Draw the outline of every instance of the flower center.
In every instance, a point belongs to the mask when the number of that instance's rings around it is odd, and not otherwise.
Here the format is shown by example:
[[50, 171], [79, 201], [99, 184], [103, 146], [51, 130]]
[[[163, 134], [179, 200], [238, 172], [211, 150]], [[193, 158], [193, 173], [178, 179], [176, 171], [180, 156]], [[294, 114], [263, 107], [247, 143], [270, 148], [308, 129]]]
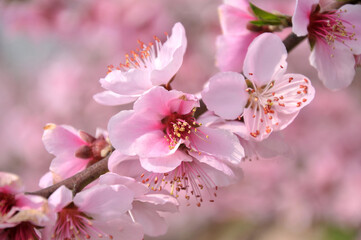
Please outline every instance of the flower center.
[[16, 205], [16, 200], [14, 195], [9, 193], [4, 192], [0, 192], [0, 214], [3, 215], [7, 214], [11, 209], [12, 207]]
[[0, 229], [0, 239], [9, 239], [20, 240], [24, 239], [29, 240], [36, 240], [40, 239], [39, 234], [35, 231], [35, 227], [32, 223], [28, 222], [22, 222], [17, 225], [13, 227], [10, 228]]
[[80, 135], [82, 139], [88, 143], [87, 145], [84, 145], [78, 148], [75, 153], [75, 156], [79, 158], [86, 159], [91, 159], [89, 162], [88, 166], [89, 166], [97, 162], [106, 156], [112, 149], [111, 145], [109, 143], [106, 138], [102, 135], [97, 138], [94, 137], [89, 134], [82, 131], [80, 131]]
[[216, 192], [211, 189], [217, 190], [217, 187], [210, 177], [202, 168], [198, 163], [193, 161], [191, 162], [182, 162], [177, 168], [170, 172], [166, 173], [143, 173], [141, 176], [142, 182], [155, 191], [161, 191], [168, 183], [171, 188], [170, 194], [176, 196], [174, 197], [179, 197], [179, 193], [184, 190], [185, 194], [185, 198], [189, 201], [190, 196], [194, 196], [197, 202], [197, 206], [200, 207], [203, 201], [202, 192], [203, 189], [206, 189], [210, 197], [210, 202], [215, 202], [212, 198], [217, 196]]
[[102, 231], [94, 226], [92, 222], [90, 217], [86, 216], [84, 213], [80, 212], [74, 204], [70, 204], [59, 212], [55, 227], [53, 232], [52, 239], [66, 240], [71, 239], [90, 239], [92, 234], [96, 234], [100, 239], [104, 236], [108, 237], [109, 239], [113, 239], [113, 236], [106, 234]]
[[334, 48], [335, 40], [343, 44], [353, 50], [347, 45], [346, 41], [351, 40], [357, 40], [355, 37], [355, 32], [349, 30], [355, 28], [355, 25], [353, 25], [349, 22], [341, 18], [341, 15], [347, 11], [345, 10], [338, 10], [321, 13], [320, 14], [318, 9], [310, 15], [310, 22], [308, 28], [309, 36], [314, 39], [321, 39]]
[[190, 113], [183, 115], [177, 113], [177, 112], [174, 113], [161, 120], [164, 125], [164, 131], [165, 135], [164, 136], [169, 143], [169, 148], [173, 150], [180, 141], [186, 142], [189, 141], [191, 134], [199, 132], [197, 128], [203, 124], [197, 122], [194, 117], [194, 113], [196, 109], [194, 108]]

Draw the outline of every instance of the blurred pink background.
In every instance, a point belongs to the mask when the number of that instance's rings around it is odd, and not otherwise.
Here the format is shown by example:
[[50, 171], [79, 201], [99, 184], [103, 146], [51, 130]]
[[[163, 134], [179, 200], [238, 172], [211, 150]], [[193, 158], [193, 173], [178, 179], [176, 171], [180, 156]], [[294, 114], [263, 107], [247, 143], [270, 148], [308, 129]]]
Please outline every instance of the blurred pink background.
[[[101, 106], [92, 99], [92, 95], [102, 90], [98, 82], [99, 78], [104, 77], [110, 64], [117, 64], [124, 60], [124, 54], [136, 48], [138, 39], [145, 42], [152, 41], [154, 34], [164, 41], [164, 32], [169, 32], [175, 22], [182, 22], [185, 27], [188, 40], [188, 46], [183, 65], [173, 85], [175, 89], [193, 93], [199, 92], [208, 78], [218, 71], [215, 65], [215, 40], [220, 31], [217, 8], [223, 1], [217, 0], [140, 0], [78, 1], [54, 0], [14, 1], [8, 0], [0, 3], [0, 106], [1, 110], [0, 125], [0, 170], [15, 173], [22, 177], [29, 191], [38, 189], [38, 180], [48, 169], [52, 156], [46, 152], [41, 140], [45, 123], [67, 124], [94, 134], [97, 127], [106, 128], [108, 119], [122, 108]], [[249, 239], [272, 240], [325, 239], [338, 240], [361, 239], [361, 82], [361, 70], [357, 69], [357, 74], [350, 88], [336, 92], [328, 91], [318, 79], [316, 70], [309, 65], [308, 58], [310, 51], [306, 40], [288, 55], [288, 72], [302, 73], [311, 79], [316, 89], [316, 96], [312, 103], [302, 111], [296, 119], [281, 135], [289, 151], [285, 156], [242, 163], [245, 177], [241, 182], [219, 191], [218, 198], [214, 204], [205, 204], [201, 208], [181, 207], [180, 213], [169, 215], [170, 230], [167, 235], [158, 239], [223, 239], [228, 240]], [[253, 2], [264, 9], [292, 14], [295, 1], [281, 0], [270, 1], [258, 0]]]

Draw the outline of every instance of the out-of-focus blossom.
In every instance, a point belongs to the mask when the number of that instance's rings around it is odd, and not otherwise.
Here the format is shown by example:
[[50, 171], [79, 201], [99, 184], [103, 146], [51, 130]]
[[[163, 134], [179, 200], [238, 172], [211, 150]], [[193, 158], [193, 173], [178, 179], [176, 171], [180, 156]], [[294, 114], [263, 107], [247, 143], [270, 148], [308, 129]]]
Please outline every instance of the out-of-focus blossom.
[[56, 156], [52, 161], [50, 167], [50, 172], [45, 175], [40, 182], [40, 186], [45, 187], [53, 184], [69, 177], [70, 177], [103, 158], [108, 154], [111, 149], [111, 147], [107, 139], [107, 134], [99, 130], [96, 132], [96, 138], [83, 131], [79, 131], [70, 126], [64, 125], [58, 126], [54, 124], [49, 124], [44, 127], [43, 142], [48, 152]]
[[361, 54], [361, 14], [361, 5], [354, 5], [348, 4], [343, 6], [339, 9], [323, 11], [319, 4], [319, 0], [298, 0], [292, 20], [293, 24], [293, 31], [296, 35], [301, 36], [307, 35], [311, 43], [312, 51], [310, 58], [311, 65], [317, 69], [319, 77], [328, 88], [335, 90], [344, 88], [350, 85], [355, 75], [355, 60], [354, 55]]
[[302, 75], [298, 74], [285, 74], [287, 67], [287, 51], [280, 38], [274, 34], [268, 33], [264, 33], [253, 41], [248, 50], [244, 64], [243, 71], [247, 79], [245, 80], [241, 74], [230, 72], [218, 73], [210, 79], [209, 84], [202, 93], [202, 97], [208, 108], [223, 118], [228, 120], [232, 120], [243, 117], [248, 133], [255, 139], [260, 141], [268, 137], [271, 132], [284, 129], [292, 122], [302, 108], [308, 104], [314, 98], [314, 90], [309, 79]]
[[211, 177], [213, 173], [207, 173], [213, 171], [233, 177], [234, 173], [227, 164], [239, 163], [244, 155], [243, 149], [236, 136], [225, 130], [203, 127], [193, 116], [195, 108], [199, 106], [198, 100], [193, 96], [177, 91], [168, 91], [162, 87], [154, 87], [135, 102], [133, 110], [123, 111], [112, 117], [109, 122], [108, 128], [110, 140], [115, 148], [120, 154], [133, 156], [138, 155], [142, 168], [154, 174], [144, 177], [144, 181], [150, 183], [154, 189], [160, 189], [163, 181], [171, 183], [172, 193], [174, 189], [194, 192], [197, 198], [201, 198], [200, 189], [204, 187], [212, 188], [216, 185]]
[[248, 29], [249, 22], [257, 19], [251, 12], [248, 0], [226, 0], [219, 8], [219, 16], [223, 35], [217, 37], [217, 46], [216, 65], [223, 71], [234, 71], [238, 72], [242, 70], [244, 61], [248, 46], [250, 45], [254, 38], [255, 38], [263, 32], [253, 32]]
[[50, 218], [50, 212], [47, 204], [47, 200], [39, 196], [25, 195], [22, 193], [23, 187], [18, 176], [8, 173], [0, 172], [0, 238], [8, 240], [13, 239], [40, 239], [40, 234], [39, 229], [43, 227]]
[[163, 45], [157, 37], [155, 37], [155, 44], [151, 43], [147, 45], [139, 41], [140, 45], [139, 49], [131, 52], [131, 55], [126, 55], [126, 59], [124, 64], [121, 63], [118, 67], [110, 67], [108, 75], [104, 78], [100, 79], [101, 86], [107, 90], [107, 91], [94, 95], [94, 99], [98, 102], [107, 105], [117, 105], [132, 102], [153, 86], [167, 85], [178, 71], [183, 61], [183, 56], [186, 50], [187, 42], [184, 28], [181, 23], [176, 23], [172, 30], [172, 34]]

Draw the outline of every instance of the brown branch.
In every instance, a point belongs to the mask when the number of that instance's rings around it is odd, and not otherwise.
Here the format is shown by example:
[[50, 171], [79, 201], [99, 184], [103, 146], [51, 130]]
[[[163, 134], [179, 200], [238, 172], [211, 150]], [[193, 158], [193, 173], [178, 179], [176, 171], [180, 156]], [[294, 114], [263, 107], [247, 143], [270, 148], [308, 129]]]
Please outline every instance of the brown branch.
[[284, 44], [286, 48], [288, 53], [291, 51], [307, 37], [305, 36], [299, 37], [294, 34], [295, 33], [290, 33], [283, 41]]
[[25, 194], [38, 195], [47, 198], [58, 188], [63, 185], [72, 190], [74, 195], [82, 190], [86, 186], [98, 178], [103, 174], [109, 171], [108, 168], [108, 162], [109, 154], [108, 156], [92, 165], [80, 172], [71, 177], [51, 186], [34, 192], [28, 192]]

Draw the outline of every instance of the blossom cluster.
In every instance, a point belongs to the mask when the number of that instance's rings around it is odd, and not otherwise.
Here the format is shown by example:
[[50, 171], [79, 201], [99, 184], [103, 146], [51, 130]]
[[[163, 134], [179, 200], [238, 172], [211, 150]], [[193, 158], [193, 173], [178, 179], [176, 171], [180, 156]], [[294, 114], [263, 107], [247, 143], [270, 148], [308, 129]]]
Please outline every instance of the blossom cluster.
[[[287, 73], [287, 49], [280, 37], [274, 31], [281, 31], [292, 23], [292, 31], [299, 36], [308, 36], [312, 51], [309, 62], [318, 70], [320, 78], [329, 89], [338, 89], [348, 86], [354, 78], [356, 66], [361, 53], [359, 16], [360, 6], [347, 4], [338, 9], [323, 9], [316, 0], [298, 0], [292, 20], [289, 16], [268, 13], [245, 1], [226, 1], [219, 9], [223, 35], [218, 37], [217, 65], [222, 71], [212, 76], [197, 95], [173, 89], [172, 85], [181, 69], [187, 46], [186, 31], [181, 23], [176, 23], [164, 41], [154, 35], [154, 42], [146, 43], [138, 40], [139, 47], [125, 56], [125, 61], [117, 65], [109, 65], [107, 75], [99, 81], [105, 90], [94, 95], [94, 100], [102, 105], [117, 106], [132, 103], [131, 109], [123, 110], [110, 118], [107, 130], [97, 129], [95, 136], [67, 125], [48, 124], [44, 127], [43, 142], [47, 151], [55, 156], [50, 165], [49, 170], [40, 180], [39, 187], [46, 189], [52, 186], [60, 186], [45, 198], [32, 193], [25, 193], [18, 176], [0, 171], [0, 238], [8, 239], [143, 239], [144, 235], [155, 237], [166, 233], [167, 225], [162, 212], [175, 213], [181, 204], [201, 206], [206, 201], [213, 203], [217, 201], [217, 189], [236, 183], [242, 176], [242, 160], [261, 157], [265, 142], [290, 125], [304, 107], [311, 103], [315, 95], [315, 90], [309, 78], [299, 73]], [[89, 182], [77, 192], [71, 185], [62, 184], [68, 179], [75, 177], [100, 163], [107, 163], [108, 172]]]

